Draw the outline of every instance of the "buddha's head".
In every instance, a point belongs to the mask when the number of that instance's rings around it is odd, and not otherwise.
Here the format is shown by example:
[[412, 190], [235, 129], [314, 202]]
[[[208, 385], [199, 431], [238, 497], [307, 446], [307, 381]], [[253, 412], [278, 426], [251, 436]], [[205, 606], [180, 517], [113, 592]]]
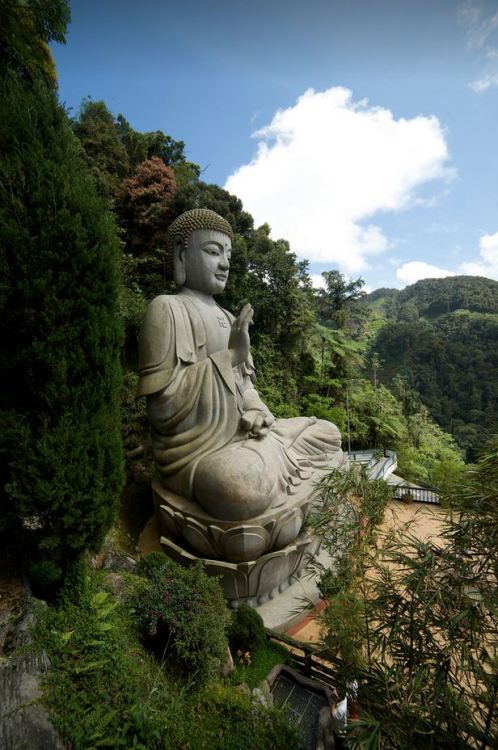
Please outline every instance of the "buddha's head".
[[193, 209], [182, 214], [172, 223], [168, 231], [168, 251], [173, 260], [173, 277], [177, 286], [183, 286], [212, 295], [223, 292], [228, 278], [233, 234], [230, 224], [222, 217], [209, 209]]

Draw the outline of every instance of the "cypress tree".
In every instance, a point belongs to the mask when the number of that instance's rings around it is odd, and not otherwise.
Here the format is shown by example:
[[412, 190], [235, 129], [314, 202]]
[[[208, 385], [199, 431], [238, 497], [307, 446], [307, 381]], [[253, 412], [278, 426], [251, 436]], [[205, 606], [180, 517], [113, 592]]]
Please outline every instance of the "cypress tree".
[[48, 560], [62, 571], [86, 549], [97, 550], [115, 516], [123, 477], [119, 411], [121, 325], [119, 320], [120, 246], [114, 221], [82, 162], [80, 148], [54, 92], [42, 82], [28, 84], [9, 73], [0, 80], [0, 354], [0, 535], [26, 560]]

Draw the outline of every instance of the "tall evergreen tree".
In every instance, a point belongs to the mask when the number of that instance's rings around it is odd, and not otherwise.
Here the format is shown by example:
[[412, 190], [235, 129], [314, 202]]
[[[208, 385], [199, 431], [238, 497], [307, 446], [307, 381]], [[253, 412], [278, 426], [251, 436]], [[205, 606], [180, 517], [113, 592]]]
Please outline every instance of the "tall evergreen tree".
[[130, 173], [130, 162], [126, 145], [122, 142], [120, 129], [113, 115], [102, 101], [95, 102], [90, 99], [85, 99], [82, 103], [79, 114], [79, 118], [73, 122], [73, 128], [82, 145], [85, 162], [94, 176], [99, 192], [109, 198], [113, 197], [122, 179]]
[[42, 82], [31, 86], [11, 75], [0, 80], [0, 310], [0, 367], [2, 387], [0, 394], [0, 534], [29, 558], [49, 559], [62, 570], [85, 549], [97, 549], [115, 516], [123, 475], [119, 422], [120, 348], [122, 336], [118, 306], [120, 246], [113, 220], [80, 159], [80, 148], [62, 108], [58, 106], [53, 91]]
[[29, 81], [40, 76], [50, 85], [56, 85], [56, 76], [55, 65], [48, 44], [52, 41], [64, 43], [66, 30], [70, 19], [69, 4], [67, 0], [0, 0], [0, 71], [12, 70]]
[[336, 270], [321, 272], [325, 282], [325, 289], [319, 291], [317, 296], [318, 300], [318, 311], [320, 319], [324, 322], [330, 321], [339, 328], [345, 328], [353, 305], [366, 297], [366, 292], [362, 289], [364, 282], [361, 277], [355, 280], [347, 281], [344, 275]]

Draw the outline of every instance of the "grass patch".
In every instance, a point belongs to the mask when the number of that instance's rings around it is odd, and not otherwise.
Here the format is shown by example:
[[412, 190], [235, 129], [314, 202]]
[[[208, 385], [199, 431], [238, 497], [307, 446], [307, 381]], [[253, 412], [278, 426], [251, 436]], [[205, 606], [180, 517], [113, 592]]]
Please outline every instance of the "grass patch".
[[[234, 655], [235, 668], [229, 677], [230, 683], [235, 684], [245, 683], [252, 689], [260, 684], [277, 664], [287, 663], [289, 660], [289, 653], [287, 649], [270, 641], [266, 645], [259, 646], [251, 652], [242, 652], [241, 656]], [[250, 654], [249, 659], [244, 658], [244, 654]], [[245, 663], [250, 660], [250, 663]]]
[[301, 746], [296, 730], [290, 726], [282, 712], [276, 709], [267, 709], [260, 706], [253, 706], [247, 697], [235, 692], [229, 685], [214, 684], [195, 699], [191, 696], [186, 707], [183, 733], [176, 736], [174, 745], [166, 745], [167, 748], [188, 748], [188, 750], [298, 750]]

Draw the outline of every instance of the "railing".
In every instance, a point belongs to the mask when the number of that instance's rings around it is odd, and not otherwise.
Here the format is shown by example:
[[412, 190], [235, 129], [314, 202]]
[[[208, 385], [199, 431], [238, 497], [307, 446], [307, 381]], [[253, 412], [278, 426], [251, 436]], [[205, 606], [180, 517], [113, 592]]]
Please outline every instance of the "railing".
[[[306, 676], [318, 680], [332, 688], [338, 687], [334, 665], [344, 668], [344, 663], [338, 658], [330, 657], [311, 644], [298, 641], [291, 637], [266, 627], [266, 633], [268, 638], [293, 649], [289, 653], [289, 665], [301, 672]], [[474, 726], [466, 726], [470, 742], [469, 747], [485, 750], [496, 746], [493, 742], [495, 735], [488, 724], [479, 730]], [[362, 693], [361, 682], [360, 682], [360, 697]], [[323, 664], [323, 658], [329, 663]], [[302, 654], [294, 652], [302, 652]]]
[[352, 451], [348, 454], [351, 460], [357, 462], [361, 462], [366, 461], [370, 457], [376, 460], [383, 457], [388, 458], [396, 457], [396, 452], [394, 451], [383, 448], [384, 449], [365, 449]]
[[[267, 637], [287, 647], [290, 647], [288, 661], [289, 665], [296, 669], [307, 677], [318, 680], [332, 687], [337, 687], [337, 682], [334, 671], [330, 663], [324, 663], [324, 654], [316, 646], [296, 640], [289, 636], [273, 630], [266, 628]], [[330, 661], [327, 656], [327, 661]]]
[[351, 462], [358, 463], [365, 466], [368, 470], [370, 479], [385, 479], [394, 472], [397, 466], [397, 455], [395, 451], [389, 450], [385, 449], [370, 449], [354, 451], [349, 452], [348, 455]]
[[414, 502], [439, 505], [440, 503], [440, 499], [437, 493], [431, 488], [414, 487], [407, 485], [395, 485], [394, 499], [401, 500], [405, 502]]
[[[387, 480], [387, 477], [395, 471], [397, 467], [397, 455], [395, 451], [384, 449], [366, 449], [364, 450], [352, 451], [348, 454], [350, 461], [367, 467], [370, 479], [382, 479]], [[433, 488], [427, 487], [415, 487], [408, 485], [395, 485], [394, 498], [399, 500], [436, 505], [440, 505], [440, 498]]]

